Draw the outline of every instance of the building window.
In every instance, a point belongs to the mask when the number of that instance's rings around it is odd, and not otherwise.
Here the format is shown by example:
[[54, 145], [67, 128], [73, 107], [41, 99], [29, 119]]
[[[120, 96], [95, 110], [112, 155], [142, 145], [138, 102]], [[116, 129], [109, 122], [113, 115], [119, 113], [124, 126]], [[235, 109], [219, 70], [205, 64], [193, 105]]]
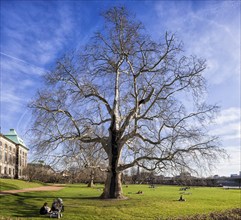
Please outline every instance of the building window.
[[15, 169], [13, 169], [13, 175], [15, 175]]
[[5, 152], [5, 162], [7, 162], [7, 152]]
[[9, 145], [9, 150], [12, 151], [12, 147], [10, 146]]
[[7, 167], [4, 167], [4, 174], [7, 175]]
[[0, 146], [2, 146], [2, 142], [0, 140]]
[[11, 175], [11, 168], [9, 168], [9, 175]]
[[7, 144], [5, 144], [5, 148], [7, 151], [8, 146], [7, 148]]
[[2, 174], [2, 167], [0, 165], [0, 174]]
[[13, 156], [9, 155], [9, 163], [11, 166], [12, 162], [12, 157]]
[[0, 148], [0, 162], [2, 159], [2, 150]]

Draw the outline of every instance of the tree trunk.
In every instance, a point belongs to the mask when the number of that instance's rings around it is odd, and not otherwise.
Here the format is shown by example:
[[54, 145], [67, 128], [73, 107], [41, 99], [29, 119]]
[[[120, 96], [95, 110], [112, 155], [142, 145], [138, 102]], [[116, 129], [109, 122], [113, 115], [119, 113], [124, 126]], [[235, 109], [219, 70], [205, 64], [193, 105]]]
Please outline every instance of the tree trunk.
[[101, 198], [106, 199], [122, 199], [124, 198], [122, 190], [121, 175], [121, 173], [117, 173], [117, 172], [114, 173], [110, 171], [107, 175], [107, 179], [105, 183], [105, 188], [103, 194], [102, 192]]
[[109, 169], [107, 175], [104, 192], [101, 196], [101, 198], [106, 199], [120, 199], [124, 198], [122, 190], [121, 174], [122, 173], [117, 171], [118, 166], [121, 152], [121, 147], [119, 142], [120, 138], [120, 134], [118, 132], [120, 123], [119, 104], [119, 81], [120, 73], [118, 69], [116, 73], [115, 89], [115, 93], [113, 107], [112, 117], [111, 124], [109, 130], [109, 150], [107, 150], [107, 152], [109, 160]]
[[92, 170], [90, 175], [90, 179], [88, 185], [88, 187], [93, 187], [94, 185], [94, 171]]
[[93, 179], [90, 179], [88, 185], [88, 187], [94, 187], [94, 183]]
[[116, 131], [115, 130], [111, 133], [111, 137], [110, 142], [111, 149], [108, 153], [109, 161], [109, 169], [107, 174], [107, 178], [105, 184], [105, 188], [103, 193], [101, 196], [101, 198], [106, 199], [120, 199], [124, 198], [122, 190], [122, 183], [121, 179], [122, 177], [121, 172], [117, 171], [118, 166], [121, 152], [121, 148], [118, 145], [118, 140]]

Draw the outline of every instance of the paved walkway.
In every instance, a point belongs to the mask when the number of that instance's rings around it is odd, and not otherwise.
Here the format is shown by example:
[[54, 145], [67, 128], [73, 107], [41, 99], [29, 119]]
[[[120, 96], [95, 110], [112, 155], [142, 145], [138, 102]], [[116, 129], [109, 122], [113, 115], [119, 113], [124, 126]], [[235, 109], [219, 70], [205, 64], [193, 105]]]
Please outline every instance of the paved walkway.
[[28, 188], [16, 190], [10, 190], [0, 191], [0, 194], [16, 194], [24, 192], [28, 192], [37, 191], [35, 192], [44, 191], [58, 191], [64, 188], [63, 186], [56, 186], [52, 185], [54, 186], [44, 186], [32, 188]]

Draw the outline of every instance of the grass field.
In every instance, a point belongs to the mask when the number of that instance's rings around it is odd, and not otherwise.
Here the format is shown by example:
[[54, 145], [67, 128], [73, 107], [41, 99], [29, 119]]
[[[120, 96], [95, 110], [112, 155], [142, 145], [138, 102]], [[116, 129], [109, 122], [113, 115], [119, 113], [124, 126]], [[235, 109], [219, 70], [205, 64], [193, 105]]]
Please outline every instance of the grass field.
[[14, 190], [26, 188], [32, 188], [42, 186], [44, 185], [40, 183], [28, 182], [20, 180], [4, 179], [0, 179], [0, 191], [9, 190]]
[[[103, 189], [103, 185], [97, 185], [93, 188], [88, 188], [84, 185], [68, 185], [62, 190], [54, 192], [36, 192], [20, 193], [17, 195], [0, 195], [0, 217], [10, 217], [14, 219], [17, 217], [21, 219], [41, 219], [46, 218], [39, 215], [39, 209], [46, 200], [50, 206], [54, 198], [62, 197], [65, 205], [64, 219], [69, 220], [75, 219], [88, 220], [147, 220], [164, 219], [168, 217], [189, 216], [201, 213], [208, 213], [214, 211], [218, 211], [235, 208], [240, 208], [241, 200], [241, 190], [225, 190], [221, 188], [193, 187], [185, 192], [183, 196], [187, 202], [179, 202], [177, 201], [183, 191], [179, 191], [180, 187], [176, 186], [158, 186], [155, 188], [149, 188], [148, 185], [131, 185], [123, 188], [125, 195], [130, 199], [118, 201], [109, 200], [105, 201], [97, 199]], [[24, 188], [24, 183], [28, 189], [30, 184], [22, 181], [10, 180], [0, 180], [3, 189]], [[135, 194], [139, 190], [143, 191], [143, 194]]]

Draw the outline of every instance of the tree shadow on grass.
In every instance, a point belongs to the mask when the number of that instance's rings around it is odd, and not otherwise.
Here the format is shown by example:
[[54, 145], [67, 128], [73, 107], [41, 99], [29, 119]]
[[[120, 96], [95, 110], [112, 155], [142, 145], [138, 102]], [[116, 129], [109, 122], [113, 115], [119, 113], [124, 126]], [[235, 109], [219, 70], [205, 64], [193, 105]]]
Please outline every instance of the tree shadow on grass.
[[8, 183], [2, 183], [1, 185], [0, 183], [0, 192], [3, 193], [1, 191], [6, 190], [16, 190], [20, 188], [16, 186], [16, 185]]
[[[4, 204], [4, 197], [7, 196], [13, 196], [16, 198], [11, 200], [6, 200], [6, 209], [8, 209], [8, 213], [10, 213], [11, 217], [26, 218], [46, 218], [46, 216], [39, 215], [39, 211], [44, 202], [48, 202], [48, 206], [50, 206], [51, 208], [52, 202], [55, 198], [56, 200], [56, 196], [51, 196], [45, 195], [41, 196], [39, 195], [23, 194], [14, 194], [10, 195], [3, 195], [3, 197], [1, 197], [1, 204]], [[65, 196], [61, 196], [64, 202], [70, 200], [75, 200], [78, 205], [81, 200], [99, 200], [101, 201], [100, 197], [86, 197], [82, 195], [77, 196], [79, 197], [74, 196], [74, 197]], [[80, 207], [76, 205], [74, 206], [65, 204], [65, 209], [68, 210], [68, 207], [72, 208], [76, 208]]]
[[[15, 199], [11, 201], [7, 201], [7, 204], [6, 209], [8, 209], [8, 213], [10, 213], [11, 217], [16, 217], [20, 218], [22, 217], [35, 218], [40, 216], [39, 213], [40, 206], [39, 208], [36, 204], [37, 203], [34, 203], [28, 202], [28, 196], [24, 196], [16, 194], [14, 194]], [[1, 200], [2, 204], [4, 204], [4, 200]]]

